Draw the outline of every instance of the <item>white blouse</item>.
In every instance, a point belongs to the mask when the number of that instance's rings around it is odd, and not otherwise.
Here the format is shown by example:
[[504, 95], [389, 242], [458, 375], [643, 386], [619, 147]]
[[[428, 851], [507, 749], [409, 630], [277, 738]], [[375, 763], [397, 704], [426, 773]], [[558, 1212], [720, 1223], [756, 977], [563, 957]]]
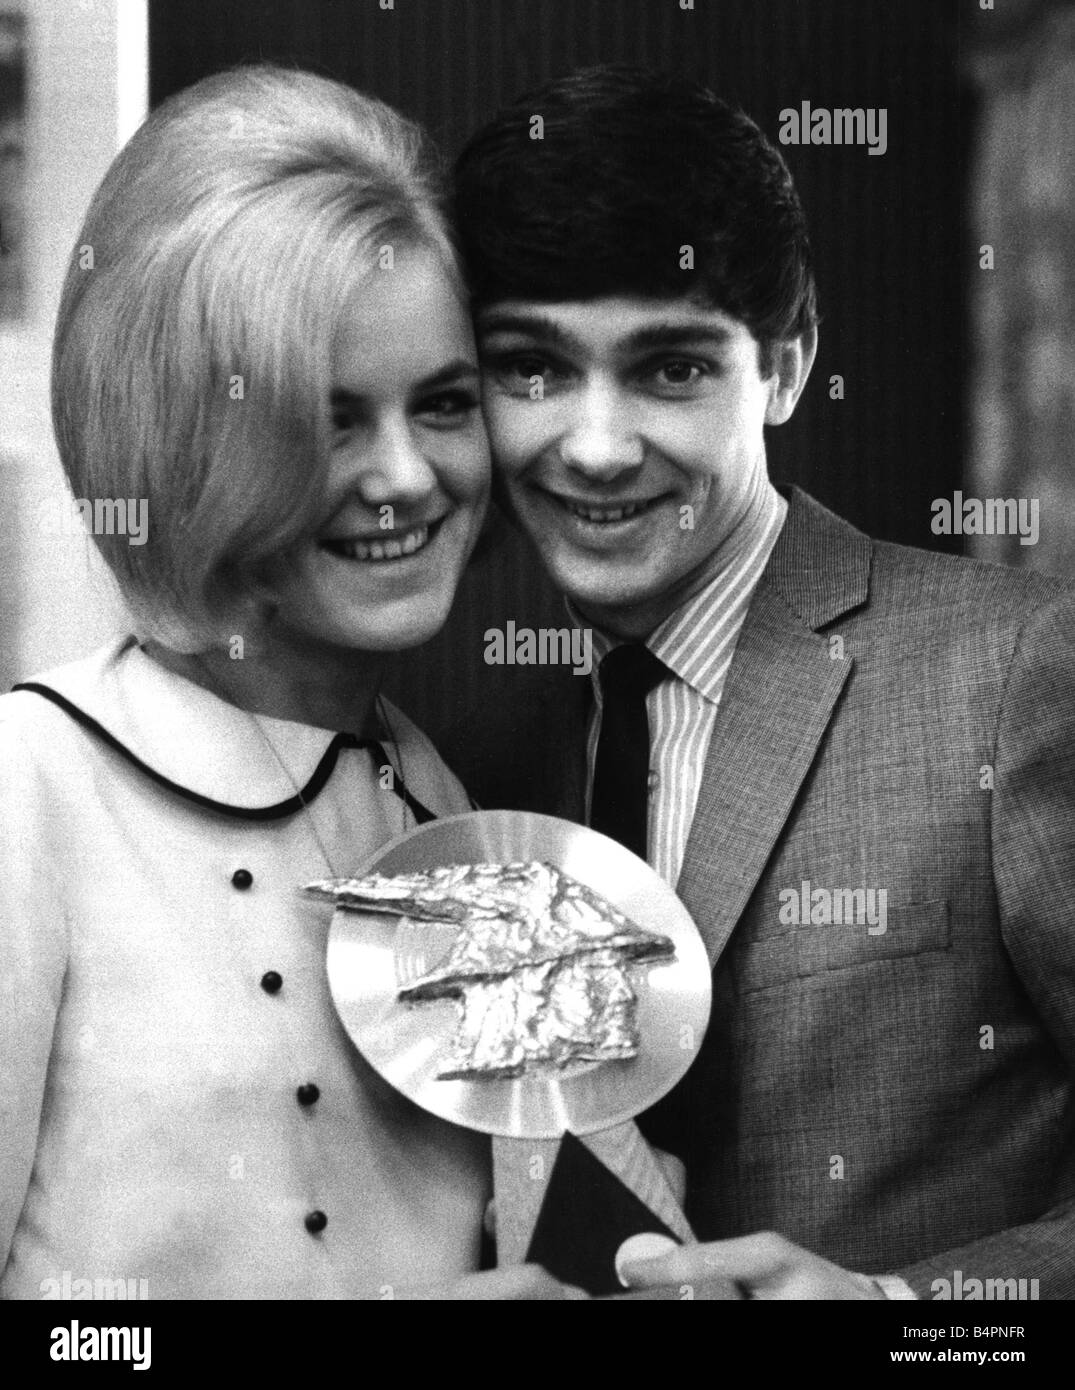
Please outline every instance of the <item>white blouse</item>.
[[[70, 707], [23, 689], [0, 700], [0, 1297], [104, 1296], [118, 1279], [148, 1298], [383, 1298], [446, 1282], [477, 1267], [481, 1221], [490, 1186], [487, 1141], [423, 1113], [387, 1086], [365, 1063], [337, 1022], [324, 967], [331, 905], [305, 899], [295, 890], [310, 879], [349, 872], [415, 820], [364, 748], [337, 747], [332, 731], [247, 714], [162, 668], [129, 638], [37, 680]], [[439, 816], [469, 809], [465, 794], [421, 733], [390, 705], [389, 759], [414, 797]], [[311, 785], [308, 811], [257, 818]], [[145, 766], [139, 766], [73, 717], [79, 710]]]

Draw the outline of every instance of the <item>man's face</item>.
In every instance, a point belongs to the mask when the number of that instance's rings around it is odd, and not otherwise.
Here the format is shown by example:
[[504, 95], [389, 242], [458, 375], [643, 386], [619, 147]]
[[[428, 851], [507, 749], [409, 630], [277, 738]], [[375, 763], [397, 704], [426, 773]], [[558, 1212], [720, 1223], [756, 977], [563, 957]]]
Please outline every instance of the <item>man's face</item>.
[[478, 314], [477, 333], [483, 372], [483, 402], [492, 448], [513, 512], [539, 548], [554, 581], [596, 625], [623, 636], [643, 637], [708, 581], [719, 565], [722, 550], [765, 480], [763, 426], [780, 391], [779, 377], [761, 378], [757, 341], [743, 324], [725, 313], [686, 302], [615, 297], [589, 302], [550, 304], [512, 300], [492, 305]]

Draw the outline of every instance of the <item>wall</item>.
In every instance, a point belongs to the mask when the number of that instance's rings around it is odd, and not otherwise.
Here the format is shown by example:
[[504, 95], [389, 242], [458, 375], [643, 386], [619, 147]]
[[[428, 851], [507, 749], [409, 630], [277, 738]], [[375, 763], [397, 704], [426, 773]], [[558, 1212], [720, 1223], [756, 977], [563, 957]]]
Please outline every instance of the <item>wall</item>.
[[982, 113], [974, 178], [976, 242], [994, 249], [995, 265], [977, 276], [971, 380], [971, 432], [966, 486], [969, 496], [1018, 500], [1039, 511], [1039, 526], [1024, 512], [1022, 536], [1009, 533], [977, 536], [968, 543], [970, 553], [987, 560], [1039, 569], [1075, 580], [1075, 466], [1071, 449], [1075, 412], [1075, 156], [1071, 138], [1075, 105], [1075, 7], [1063, 0], [1023, 0], [1000, 35], [981, 22], [972, 67], [982, 91]]
[[48, 398], [50, 340], [66, 261], [91, 195], [117, 150], [145, 115], [148, 93], [145, 2], [138, 0], [22, 0], [29, 23], [27, 270], [27, 311], [21, 322], [0, 324], [0, 689], [35, 671], [87, 651], [122, 624], [122, 610], [86, 536], [47, 533], [58, 524], [65, 489], [51, 433]]
[[[380, 96], [428, 125], [449, 154], [506, 100], [573, 66], [600, 61], [643, 62], [696, 74], [743, 104], [775, 138], [781, 109], [809, 100], [816, 106], [886, 107], [890, 145], [882, 158], [853, 147], [785, 148], [813, 226], [824, 321], [816, 373], [792, 424], [770, 434], [770, 458], [775, 476], [798, 483], [875, 536], [933, 548], [960, 549], [960, 538], [932, 535], [930, 501], [961, 486], [964, 437], [965, 294], [971, 265], [964, 209], [970, 95], [957, 66], [964, 0], [908, 4], [882, 0], [699, 0], [688, 10], [675, 0], [393, 0], [391, 9], [374, 0], [150, 0], [151, 95], [154, 103], [210, 72], [244, 61], [273, 60], [313, 68]], [[451, 757], [458, 739], [473, 736], [462, 711], [519, 699], [515, 670], [483, 665], [483, 632], [512, 618], [520, 626], [560, 625], [563, 609], [521, 541], [504, 531], [465, 579], [451, 620], [439, 638], [403, 660], [390, 689]], [[540, 699], [544, 668], [528, 668], [525, 699]], [[830, 398], [829, 378], [844, 377], [844, 399]]]

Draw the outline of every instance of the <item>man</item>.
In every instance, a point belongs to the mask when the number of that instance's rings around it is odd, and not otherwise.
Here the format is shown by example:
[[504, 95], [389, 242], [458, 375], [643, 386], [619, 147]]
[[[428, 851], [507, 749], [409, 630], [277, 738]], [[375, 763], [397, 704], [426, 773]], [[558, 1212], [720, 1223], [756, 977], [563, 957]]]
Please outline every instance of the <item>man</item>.
[[[817, 344], [815, 292], [803, 214], [783, 160], [750, 120], [691, 83], [634, 70], [598, 69], [569, 76], [518, 102], [472, 139], [456, 170], [459, 225], [472, 273], [487, 417], [504, 497], [594, 643], [594, 688], [566, 673], [558, 702], [515, 709], [460, 771], [485, 804], [520, 804], [589, 822], [645, 853], [690, 909], [714, 962], [712, 1020], [698, 1059], [674, 1093], [639, 1121], [648, 1138], [687, 1164], [686, 1212], [700, 1241], [632, 1275], [647, 1285], [722, 1274], [753, 1298], [974, 1296], [967, 1281], [1023, 1280], [1040, 1298], [1075, 1297], [1075, 595], [1047, 579], [872, 541], [795, 488], [781, 496], [768, 481], [763, 427], [787, 422], [808, 379]], [[535, 770], [505, 793], [486, 775], [492, 766]], [[521, 760], [534, 748], [548, 775]]]

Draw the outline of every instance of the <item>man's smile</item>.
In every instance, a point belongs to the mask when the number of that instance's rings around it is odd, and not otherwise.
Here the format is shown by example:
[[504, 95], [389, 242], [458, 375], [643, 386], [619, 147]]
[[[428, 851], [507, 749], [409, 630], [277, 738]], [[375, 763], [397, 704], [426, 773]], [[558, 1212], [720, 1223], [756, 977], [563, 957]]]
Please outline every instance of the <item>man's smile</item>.
[[533, 484], [528, 490], [541, 500], [553, 505], [561, 516], [568, 518], [571, 529], [587, 534], [604, 530], [614, 530], [620, 537], [632, 529], [632, 523], [637, 523], [650, 514], [672, 495], [667, 493], [646, 497], [635, 497], [590, 499], [578, 497]]

